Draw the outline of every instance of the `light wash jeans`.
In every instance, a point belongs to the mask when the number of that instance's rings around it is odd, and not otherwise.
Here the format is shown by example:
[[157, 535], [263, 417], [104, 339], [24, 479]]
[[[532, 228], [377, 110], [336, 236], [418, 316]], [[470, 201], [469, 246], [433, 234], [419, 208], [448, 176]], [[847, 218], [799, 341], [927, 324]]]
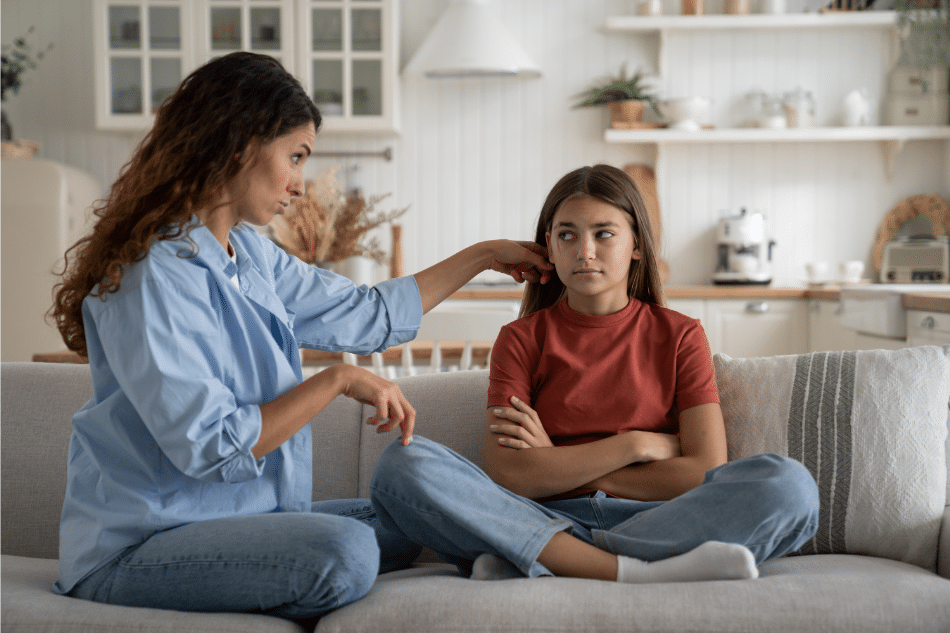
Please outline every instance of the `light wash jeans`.
[[204, 612], [247, 612], [268, 614], [301, 621], [309, 620], [363, 597], [375, 581], [377, 573], [408, 567], [421, 551], [421, 547], [380, 526], [368, 499], [348, 499], [313, 503], [311, 512], [284, 512], [224, 518], [194, 523], [157, 533], [141, 544], [130, 548], [79, 583], [68, 595], [101, 603]]
[[572, 499], [540, 503], [521, 497], [494, 483], [481, 469], [448, 448], [417, 435], [409, 447], [395, 443], [386, 448], [377, 465], [371, 488], [371, 499], [383, 526], [435, 551], [468, 575], [473, 560], [484, 552], [506, 558], [528, 576], [552, 575], [536, 558], [555, 532], [566, 530], [581, 539], [611, 553], [653, 562], [684, 553], [708, 541], [739, 543], [751, 549], [757, 564], [796, 550], [817, 532], [819, 502], [816, 483], [805, 467], [795, 460], [769, 453], [730, 462], [708, 472], [702, 485], [667, 502], [642, 502], [610, 497], [600, 492]]

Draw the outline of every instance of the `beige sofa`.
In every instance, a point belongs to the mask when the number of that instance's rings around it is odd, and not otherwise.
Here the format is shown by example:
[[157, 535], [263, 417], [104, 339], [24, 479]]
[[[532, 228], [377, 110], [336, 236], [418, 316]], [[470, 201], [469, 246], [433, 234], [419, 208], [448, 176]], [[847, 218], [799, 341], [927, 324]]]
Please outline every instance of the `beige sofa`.
[[[761, 631], [950, 632], [950, 511], [935, 519], [941, 532], [939, 573], [901, 561], [865, 555], [833, 554], [794, 556], [763, 564], [758, 580], [672, 584], [630, 585], [560, 578], [476, 581], [460, 577], [453, 567], [436, 562], [419, 563], [412, 569], [382, 575], [366, 598], [323, 617], [316, 631], [360, 632], [579, 631]], [[4, 363], [2, 367], [2, 614], [3, 633], [76, 632], [301, 631], [297, 624], [261, 615], [192, 613], [107, 606], [55, 595], [50, 589], [57, 577], [58, 534], [71, 416], [91, 395], [87, 366], [34, 363]], [[340, 397], [314, 420], [314, 499], [366, 496], [376, 457], [394, 436], [380, 436], [363, 423], [368, 413], [357, 402]], [[483, 459], [482, 432], [487, 376], [485, 370], [424, 375], [400, 380], [401, 387], [418, 411], [417, 433], [447, 444], [478, 463]], [[946, 484], [946, 454], [939, 444], [943, 480]], [[947, 420], [947, 400], [936, 414]], [[934, 551], [927, 567], [939, 568]], [[944, 352], [950, 365], [950, 346]]]

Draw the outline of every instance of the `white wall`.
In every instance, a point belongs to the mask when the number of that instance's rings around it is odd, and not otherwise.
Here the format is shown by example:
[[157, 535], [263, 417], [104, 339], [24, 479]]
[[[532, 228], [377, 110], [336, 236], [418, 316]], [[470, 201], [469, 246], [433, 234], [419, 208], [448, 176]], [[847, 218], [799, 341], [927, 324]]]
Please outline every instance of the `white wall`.
[[[627, 61], [630, 68], [657, 68], [656, 35], [637, 36], [605, 33], [606, 16], [635, 13], [635, 0], [494, 0], [497, 15], [543, 70], [541, 79], [402, 80], [400, 136], [321, 135], [317, 140], [323, 150], [394, 150], [394, 161], [363, 160], [358, 181], [368, 193], [392, 192], [392, 206], [412, 205], [404, 220], [406, 270], [414, 272], [475, 241], [499, 237], [529, 238], [542, 200], [553, 182], [575, 166], [602, 161], [620, 166], [632, 162], [654, 163], [658, 152], [653, 146], [609, 145], [602, 141], [607, 121], [604, 109], [571, 110], [572, 96]], [[766, 213], [777, 243], [775, 283], [800, 284], [806, 260], [868, 259], [876, 228], [885, 213], [906, 195], [936, 192], [950, 198], [950, 142], [918, 141], [909, 143], [896, 162], [892, 179], [886, 178], [880, 145], [876, 142], [666, 146], [659, 154], [660, 197], [665, 226], [664, 255], [672, 262], [672, 283], [707, 283], [714, 266], [714, 224], [723, 210], [760, 209]], [[883, 30], [861, 29], [847, 33], [712, 33], [667, 39], [666, 95], [706, 94], [715, 98], [714, 123], [730, 126], [738, 115], [735, 100], [752, 87], [784, 92], [801, 85], [816, 93], [819, 124], [831, 124], [841, 98], [851, 87], [866, 86], [879, 104], [892, 54]], [[107, 188], [140, 137], [94, 130], [91, 22], [91, 0], [2, 0], [2, 41], [9, 42], [35, 23], [34, 43], [52, 41], [56, 47], [37, 71], [27, 74], [25, 87], [4, 106], [18, 136], [40, 142], [40, 156], [91, 171]], [[401, 0], [401, 54], [405, 65], [449, 0]], [[313, 176], [334, 162], [325, 159], [310, 163]], [[708, 0], [707, 11], [717, 12], [716, 0]], [[667, 0], [667, 13], [673, 13], [675, 0]]]

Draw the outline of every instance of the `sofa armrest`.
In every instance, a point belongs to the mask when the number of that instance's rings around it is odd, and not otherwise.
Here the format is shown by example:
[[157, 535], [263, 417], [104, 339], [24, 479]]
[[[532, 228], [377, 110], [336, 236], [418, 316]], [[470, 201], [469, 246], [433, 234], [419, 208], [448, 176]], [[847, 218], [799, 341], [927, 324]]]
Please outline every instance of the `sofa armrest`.
[[938, 546], [937, 572], [941, 576], [950, 580], [950, 505], [947, 505], [944, 510]]

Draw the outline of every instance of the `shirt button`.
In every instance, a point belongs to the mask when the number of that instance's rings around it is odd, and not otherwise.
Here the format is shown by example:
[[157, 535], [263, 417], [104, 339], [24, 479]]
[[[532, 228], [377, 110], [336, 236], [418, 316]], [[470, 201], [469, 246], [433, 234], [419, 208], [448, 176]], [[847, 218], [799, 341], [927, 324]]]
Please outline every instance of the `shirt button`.
[[241, 284], [241, 289], [243, 292], [247, 292], [248, 290], [248, 284], [246, 281], [242, 281]]

